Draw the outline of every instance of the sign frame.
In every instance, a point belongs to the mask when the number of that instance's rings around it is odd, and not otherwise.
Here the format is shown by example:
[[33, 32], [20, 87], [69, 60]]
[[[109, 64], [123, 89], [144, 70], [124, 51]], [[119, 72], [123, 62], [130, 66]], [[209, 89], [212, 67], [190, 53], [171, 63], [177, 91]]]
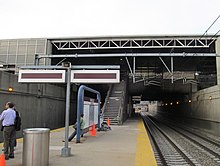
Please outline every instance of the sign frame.
[[120, 81], [120, 70], [71, 70], [71, 82], [74, 83], [84, 83], [88, 84], [93, 83], [112, 83], [119, 83]]
[[66, 81], [66, 70], [19, 70], [18, 81], [18, 82], [23, 83], [65, 83]]

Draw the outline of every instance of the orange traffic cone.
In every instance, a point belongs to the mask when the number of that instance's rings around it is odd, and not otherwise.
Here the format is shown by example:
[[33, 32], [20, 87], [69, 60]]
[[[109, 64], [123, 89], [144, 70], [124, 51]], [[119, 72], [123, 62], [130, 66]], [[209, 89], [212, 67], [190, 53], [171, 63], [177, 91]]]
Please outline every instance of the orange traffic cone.
[[96, 136], [96, 128], [95, 124], [93, 124], [92, 129], [90, 131], [90, 135], [92, 136]]
[[0, 166], [6, 166], [5, 156], [6, 155], [2, 154], [0, 156]]
[[107, 125], [110, 126], [110, 119], [108, 117], [107, 121]]

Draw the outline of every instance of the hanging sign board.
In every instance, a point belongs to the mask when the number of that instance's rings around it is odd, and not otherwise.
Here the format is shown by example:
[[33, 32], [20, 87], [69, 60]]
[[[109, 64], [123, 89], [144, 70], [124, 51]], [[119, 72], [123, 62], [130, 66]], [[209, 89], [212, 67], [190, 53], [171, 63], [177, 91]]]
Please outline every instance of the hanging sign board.
[[18, 82], [25, 83], [65, 83], [65, 70], [19, 70], [19, 73]]
[[71, 73], [71, 82], [74, 83], [119, 83], [120, 81], [120, 71], [118, 70], [72, 70]]

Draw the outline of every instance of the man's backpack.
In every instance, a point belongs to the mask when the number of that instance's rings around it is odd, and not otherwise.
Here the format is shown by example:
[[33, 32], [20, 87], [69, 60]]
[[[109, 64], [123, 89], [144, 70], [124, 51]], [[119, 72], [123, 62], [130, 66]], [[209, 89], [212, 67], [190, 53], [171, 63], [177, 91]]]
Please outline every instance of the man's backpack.
[[14, 123], [15, 129], [16, 131], [20, 131], [21, 127], [21, 118], [18, 112], [16, 111], [15, 111], [16, 113], [16, 117]]

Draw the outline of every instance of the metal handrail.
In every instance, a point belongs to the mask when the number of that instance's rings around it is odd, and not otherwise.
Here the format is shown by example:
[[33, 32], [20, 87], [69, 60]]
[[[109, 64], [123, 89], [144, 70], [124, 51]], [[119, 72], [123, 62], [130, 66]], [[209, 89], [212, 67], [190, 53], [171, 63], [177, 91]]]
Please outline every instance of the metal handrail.
[[119, 124], [122, 124], [123, 122], [123, 112], [124, 108], [125, 96], [126, 84], [124, 81], [125, 86], [122, 87], [124, 87], [122, 91], [122, 96], [121, 97], [122, 99], [120, 103], [119, 111], [118, 115], [119, 119]]
[[95, 90], [90, 88], [83, 85], [82, 84], [79, 88], [78, 92], [77, 107], [77, 133], [76, 142], [79, 143], [80, 141], [80, 117], [83, 112], [84, 108], [84, 92], [85, 90], [97, 94], [98, 106], [98, 128], [100, 128], [100, 104], [101, 96], [99, 92]]
[[101, 115], [103, 118], [104, 120], [104, 114], [108, 100], [109, 100], [110, 93], [112, 90], [112, 84], [111, 84], [107, 93], [104, 104], [102, 108], [102, 115]]

